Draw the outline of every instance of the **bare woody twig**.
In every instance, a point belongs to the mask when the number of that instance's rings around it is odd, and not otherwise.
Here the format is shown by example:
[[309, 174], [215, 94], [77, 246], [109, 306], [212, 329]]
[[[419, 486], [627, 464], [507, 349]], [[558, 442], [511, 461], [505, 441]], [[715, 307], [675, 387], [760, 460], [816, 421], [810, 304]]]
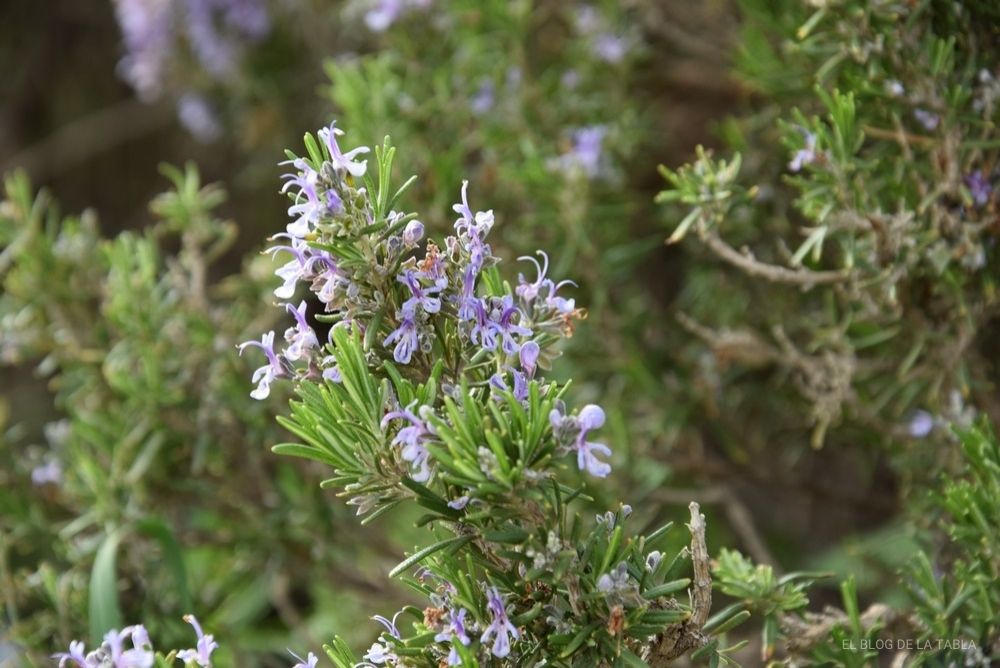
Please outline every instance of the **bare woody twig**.
[[660, 668], [668, 665], [675, 659], [690, 651], [704, 646], [707, 642], [707, 638], [702, 629], [708, 619], [711, 608], [711, 580], [710, 563], [705, 538], [705, 520], [697, 503], [691, 502], [689, 506], [691, 517], [688, 527], [692, 537], [690, 548], [694, 575], [691, 591], [692, 610], [691, 615], [685, 622], [668, 627], [659, 637], [647, 660], [651, 668]]
[[702, 239], [709, 248], [724, 261], [744, 271], [749, 275], [759, 277], [772, 282], [790, 284], [811, 287], [815, 285], [843, 282], [847, 279], [849, 274], [846, 270], [826, 271], [817, 271], [802, 269], [798, 270], [758, 261], [748, 249], [739, 251], [730, 246], [714, 232], [709, 231], [702, 234]]

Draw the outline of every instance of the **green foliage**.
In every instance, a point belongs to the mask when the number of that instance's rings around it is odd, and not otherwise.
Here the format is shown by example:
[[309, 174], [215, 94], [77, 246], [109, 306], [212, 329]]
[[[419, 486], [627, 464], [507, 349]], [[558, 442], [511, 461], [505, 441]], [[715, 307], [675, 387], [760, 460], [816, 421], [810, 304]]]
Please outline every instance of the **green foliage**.
[[[156, 221], [144, 230], [102, 239], [93, 213], [63, 218], [45, 192], [36, 197], [23, 174], [9, 177], [0, 211], [0, 277], [2, 281], [0, 355], [7, 365], [38, 361], [38, 375], [46, 380], [60, 420], [45, 427], [46, 445], [30, 425], [52, 417], [48, 410], [26, 409], [24, 429], [8, 432], [0, 445], [13, 466], [4, 474], [0, 502], [7, 583], [3, 596], [12, 637], [43, 656], [77, 637], [98, 641], [107, 630], [141, 618], [163, 642], [186, 642], [190, 631], [179, 619], [194, 610], [213, 628], [228, 637], [227, 648], [245, 659], [250, 650], [282, 652], [290, 638], [272, 618], [276, 610], [308, 619], [325, 595], [319, 588], [295, 605], [287, 601], [287, 591], [297, 591], [339, 569], [330, 563], [315, 564], [311, 553], [356, 554], [350, 544], [334, 545], [338, 517], [305, 482], [317, 478], [305, 469], [269, 460], [265, 449], [251, 445], [279, 438], [264, 408], [246, 396], [244, 363], [234, 354], [235, 343], [268, 322], [269, 279], [256, 258], [247, 263], [244, 274], [218, 281], [215, 265], [235, 238], [235, 225], [213, 214], [226, 198], [218, 186], [203, 186], [195, 168], [163, 168], [174, 187], [150, 204]], [[56, 470], [53, 478], [32, 485], [32, 471]]]

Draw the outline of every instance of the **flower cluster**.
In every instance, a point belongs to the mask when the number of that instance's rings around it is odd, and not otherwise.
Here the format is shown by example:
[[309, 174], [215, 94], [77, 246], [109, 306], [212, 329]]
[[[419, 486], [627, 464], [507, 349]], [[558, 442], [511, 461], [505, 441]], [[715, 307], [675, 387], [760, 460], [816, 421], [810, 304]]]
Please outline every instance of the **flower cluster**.
[[[148, 633], [143, 625], [132, 625], [119, 630], [113, 629], [105, 634], [102, 644], [96, 649], [88, 653], [84, 641], [74, 641], [70, 643], [68, 651], [55, 654], [51, 658], [58, 659], [60, 668], [75, 666], [79, 668], [94, 668], [110, 666], [112, 668], [150, 668], [157, 664], [157, 655], [150, 640]], [[219, 647], [211, 634], [205, 634], [198, 620], [192, 615], [187, 615], [183, 618], [195, 629], [197, 639], [195, 648], [171, 652], [186, 665], [195, 665], [201, 668], [210, 668], [212, 664], [212, 653]]]
[[[469, 202], [467, 181], [462, 184], [460, 201], [455, 206], [454, 234], [445, 238], [442, 246], [426, 241], [421, 258], [414, 255], [424, 236], [424, 225], [412, 214], [378, 210], [380, 200], [371, 196], [367, 161], [359, 158], [370, 152], [367, 146], [344, 151], [337, 143], [343, 132], [334, 125], [319, 130], [314, 158], [291, 158], [283, 189], [292, 199], [288, 211], [291, 221], [268, 253], [286, 258], [275, 272], [282, 282], [273, 292], [281, 300], [292, 299], [304, 283], [324, 311], [318, 317], [334, 325], [323, 345], [308, 316], [308, 301], [283, 304], [295, 321], [284, 333], [285, 348], [276, 350], [274, 331], [239, 346], [241, 353], [252, 347], [262, 350], [267, 361], [253, 373], [253, 398], [266, 399], [276, 378], [340, 381], [340, 372], [331, 339], [334, 328], [357, 326], [397, 364], [427, 369], [441, 354], [451, 362], [452, 381], [459, 383], [468, 360], [491, 360], [474, 366], [493, 370], [479, 379], [498, 393], [510, 391], [520, 402], [527, 399], [529, 382], [536, 379], [539, 366], [552, 356], [551, 344], [572, 333], [575, 320], [583, 315], [572, 300], [559, 294], [569, 281], [556, 282], [547, 276], [548, 256], [539, 250], [539, 258], [521, 258], [534, 264], [537, 273], [532, 281], [521, 274], [516, 289], [492, 293], [483, 287], [497, 262], [487, 238], [496, 221], [492, 210], [474, 211]], [[431, 474], [427, 441], [435, 438], [434, 426], [426, 420], [432, 406], [398, 408], [384, 415], [382, 426], [404, 424], [391, 440], [415, 481], [426, 482]], [[581, 442], [572, 448], [579, 453], [580, 469], [604, 477], [610, 468], [595, 459], [594, 452], [611, 454], [605, 445]], [[447, 350], [440, 341], [446, 335], [456, 338], [459, 350]], [[601, 425], [585, 420], [582, 434]]]
[[[547, 254], [519, 258], [534, 268], [511, 284], [503, 280], [489, 237], [497, 219], [492, 210], [477, 210], [470, 202], [468, 181], [463, 182], [450, 235], [435, 243], [416, 216], [395, 210], [403, 189], [389, 188], [394, 148], [387, 142], [374, 151], [374, 170], [360, 157], [371, 152], [365, 147], [341, 150], [341, 132], [332, 126], [306, 138], [307, 157], [291, 156], [284, 190], [291, 199], [287, 228], [267, 252], [279, 258], [277, 295], [292, 320], [279, 346], [274, 331], [240, 346], [241, 352], [259, 347], [266, 362], [254, 372], [254, 398], [264, 398], [279, 377], [295, 382], [298, 396], [282, 424], [306, 443], [275, 445], [276, 452], [313, 459], [335, 468], [337, 476], [329, 480], [368, 523], [402, 502], [415, 502], [429, 512], [418, 523], [446, 537], [418, 551], [390, 573], [397, 576], [420, 567], [408, 583], [431, 601], [421, 615], [410, 606], [391, 619], [375, 617], [385, 630], [358, 661], [339, 639], [327, 651], [339, 668], [415, 665], [466, 665], [498, 660], [504, 665], [528, 665], [545, 656], [581, 653], [584, 664], [620, 650], [569, 644], [582, 628], [614, 648], [626, 633], [637, 651], [649, 651], [666, 624], [688, 617], [680, 608], [665, 614], [650, 603], [675, 589], [663, 585], [644, 538], [622, 540], [628, 506], [602, 517], [593, 531], [567, 527], [566, 504], [580, 493], [559, 482], [566, 469], [602, 479], [610, 473], [611, 448], [592, 437], [605, 424], [605, 411], [592, 403], [573, 413], [564, 404], [565, 387], [543, 378], [561, 340], [571, 335], [583, 312], [564, 292], [572, 283], [550, 278]], [[411, 635], [397, 619], [414, 616]], [[292, 306], [303, 285], [311, 294]], [[313, 321], [331, 326], [324, 337]], [[574, 454], [571, 467], [560, 464]], [[418, 653], [428, 661], [413, 664]]]

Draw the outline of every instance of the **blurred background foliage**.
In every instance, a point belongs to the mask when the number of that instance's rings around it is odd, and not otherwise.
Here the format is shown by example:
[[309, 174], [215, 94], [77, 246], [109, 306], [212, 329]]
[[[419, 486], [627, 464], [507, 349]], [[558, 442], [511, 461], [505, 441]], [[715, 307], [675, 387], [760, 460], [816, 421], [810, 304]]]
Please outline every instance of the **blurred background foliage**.
[[16, 0], [0, 6], [0, 61], [9, 75], [0, 85], [0, 170], [10, 173], [0, 216], [1, 449], [9, 464], [0, 475], [0, 563], [9, 643], [32, 649], [34, 661], [105, 624], [141, 619], [167, 644], [187, 635], [179, 616], [190, 608], [215, 632], [235, 665], [285, 665], [285, 647], [317, 647], [335, 628], [371, 640], [354, 622], [362, 610], [392, 609], [405, 597], [382, 577], [417, 532], [407, 516], [360, 528], [344, 505], [317, 487], [321, 476], [309, 465], [278, 461], [266, 448], [286, 439], [271, 418], [288, 396], [255, 403], [234, 344], [267, 329], [274, 279], [258, 240], [285, 227], [276, 159], [307, 130], [335, 118], [353, 143], [375, 145], [388, 133], [401, 148], [398, 175], [421, 177], [406, 198], [436, 236], [451, 225], [450, 203], [463, 177], [472, 180], [476, 201], [497, 213], [495, 252], [510, 259], [548, 247], [555, 275], [579, 278], [574, 298], [590, 315], [568, 347], [561, 373], [575, 379], [574, 398], [602, 403], [608, 414], [617, 475], [592, 491], [603, 504], [619, 498], [634, 506], [641, 526], [682, 518], [688, 500], [702, 502], [723, 578], [747, 586], [760, 633], [748, 664], [774, 644], [786, 612], [803, 610], [794, 592], [720, 546], [735, 548], [775, 574], [809, 568], [855, 579], [815, 578], [810, 605], [909, 601], [896, 575], [921, 545], [936, 559], [942, 542], [917, 510], [937, 485], [937, 471], [963, 471], [963, 451], [949, 426], [970, 427], [977, 412], [995, 417], [995, 279], [998, 11], [993, 3], [755, 0], [580, 2], [509, 0], [305, 0], [50, 2], [43, 7]]

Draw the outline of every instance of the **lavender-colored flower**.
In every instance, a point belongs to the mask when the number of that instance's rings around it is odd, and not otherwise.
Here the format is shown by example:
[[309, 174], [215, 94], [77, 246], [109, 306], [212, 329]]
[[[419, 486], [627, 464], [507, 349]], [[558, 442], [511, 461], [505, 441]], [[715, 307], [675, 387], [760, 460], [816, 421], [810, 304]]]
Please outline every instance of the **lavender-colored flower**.
[[534, 376], [537, 366], [537, 362], [540, 352], [540, 347], [536, 341], [529, 341], [521, 346], [519, 353], [519, 360], [525, 375], [530, 379]]
[[59, 660], [59, 668], [67, 668], [71, 665], [75, 665], [79, 668], [89, 668], [86, 655], [86, 648], [83, 641], [71, 641], [69, 647], [69, 651], [53, 654], [51, 658]]
[[912, 111], [915, 118], [926, 130], [931, 131], [936, 130], [940, 122], [940, 117], [935, 113], [919, 108]]
[[184, 620], [193, 627], [197, 635], [197, 644], [195, 649], [189, 649], [178, 652], [177, 657], [184, 662], [194, 662], [203, 668], [211, 667], [211, 655], [218, 646], [211, 634], [204, 634], [201, 626], [194, 615], [189, 614], [184, 616]]
[[575, 90], [579, 85], [581, 81], [581, 76], [577, 70], [573, 69], [569, 69], [563, 73], [560, 79], [561, 86], [569, 91]]
[[506, 354], [511, 355], [518, 353], [520, 348], [519, 343], [515, 340], [515, 336], [531, 336], [532, 331], [515, 321], [516, 317], [519, 321], [522, 317], [520, 309], [514, 305], [512, 297], [508, 294], [499, 299], [493, 298], [493, 307], [490, 313], [490, 318], [501, 340], [501, 348]]
[[135, 89], [141, 98], [148, 100], [157, 98], [161, 91], [166, 65], [171, 56], [174, 34], [173, 19], [174, 8], [173, 3], [160, 0], [116, 0], [115, 5], [117, 20], [122, 30], [126, 53], [119, 64], [120, 75]]
[[337, 137], [344, 135], [343, 131], [336, 127], [334, 122], [329, 127], [319, 130], [318, 135], [326, 144], [331, 156], [330, 162], [336, 170], [345, 171], [355, 177], [361, 177], [366, 173], [367, 165], [367, 160], [357, 161], [353, 159], [358, 155], [368, 153], [370, 148], [363, 146], [355, 148], [346, 153], [342, 152], [338, 144]]
[[789, 169], [793, 172], [799, 172], [806, 164], [813, 164], [817, 158], [816, 146], [817, 142], [817, 136], [813, 133], [801, 128], [800, 129], [805, 139], [805, 146], [801, 149], [797, 151], [788, 165]]
[[609, 33], [604, 33], [597, 36], [593, 42], [593, 48], [595, 55], [606, 62], [614, 64], [619, 63], [623, 60], [628, 50], [628, 41], [625, 37]]
[[391, 620], [381, 615], [375, 615], [371, 619], [381, 624], [393, 638], [400, 639], [401, 635], [397, 628], [396, 621], [398, 617], [403, 613], [400, 611], [395, 614]]
[[936, 421], [933, 415], [926, 411], [922, 410], [918, 410], [911, 417], [908, 424], [908, 430], [911, 436], [915, 438], [925, 438], [933, 431]]
[[523, 274], [519, 274], [519, 284], [515, 290], [516, 293], [527, 307], [531, 307], [539, 296], [544, 294], [544, 306], [562, 316], [571, 315], [575, 309], [575, 300], [563, 298], [557, 294], [559, 289], [566, 285], [576, 286], [574, 282], [567, 280], [556, 283], [546, 277], [549, 263], [548, 256], [541, 250], [536, 253], [542, 257], [542, 263], [529, 256], [523, 256], [517, 259], [533, 262], [537, 271], [537, 279], [533, 282], [528, 282]]
[[448, 502], [447, 505], [451, 508], [457, 510], [463, 510], [468, 504], [471, 499], [471, 497], [467, 495], [464, 495], [459, 497]]
[[404, 227], [402, 235], [404, 244], [409, 247], [413, 247], [417, 245], [424, 236], [424, 226], [422, 222], [418, 220], [412, 220]]
[[645, 563], [647, 570], [652, 572], [656, 570], [662, 561], [664, 555], [659, 551], [651, 551], [646, 558]]
[[62, 482], [63, 470], [59, 460], [53, 457], [49, 457], [44, 464], [37, 466], [32, 469], [31, 476], [32, 484], [36, 486], [53, 485], [58, 485]]
[[262, 336], [261, 342], [249, 341], [239, 344], [238, 348], [241, 355], [247, 347], [256, 347], [262, 349], [269, 363], [256, 369], [252, 377], [252, 382], [257, 383], [257, 388], [249, 394], [252, 397], [261, 401], [269, 396], [270, 386], [274, 379], [283, 375], [284, 370], [279, 359], [273, 350], [274, 332], [271, 331]]
[[312, 232], [313, 227], [326, 217], [342, 210], [343, 203], [339, 195], [332, 189], [320, 190], [320, 174], [300, 158], [290, 161], [286, 161], [280, 164], [292, 164], [297, 171], [283, 176], [287, 180], [280, 192], [286, 192], [293, 187], [298, 189], [295, 196], [293, 205], [288, 208], [288, 215], [296, 220], [287, 225], [288, 234], [295, 239], [303, 239]]
[[375, 642], [369, 649], [363, 657], [366, 661], [376, 665], [395, 665], [398, 660], [397, 655], [391, 650], [387, 644], [383, 644], [379, 642]]
[[516, 640], [520, 637], [519, 631], [509, 620], [504, 601], [495, 587], [490, 587], [487, 591], [487, 608], [492, 620], [483, 632], [480, 639], [483, 645], [487, 644], [491, 638], [495, 639], [491, 648], [492, 655], [498, 658], [504, 658], [510, 654], [510, 635]]
[[[289, 252], [294, 257], [275, 271], [275, 275], [282, 279], [282, 284], [273, 291], [274, 295], [280, 299], [289, 299], [294, 295], [297, 283], [307, 275], [308, 265], [303, 249], [298, 248], [294, 245], [280, 245], [269, 248], [266, 252], [274, 256], [281, 252]], [[293, 239], [293, 244], [297, 243]]]
[[387, 347], [395, 343], [393, 358], [398, 364], [409, 364], [413, 353], [419, 347], [419, 338], [414, 307], [407, 302], [401, 310], [396, 313], [400, 325], [384, 339], [383, 345]]
[[289, 653], [299, 662], [292, 666], [292, 668], [316, 668], [318, 662], [318, 658], [313, 652], [309, 652], [306, 659], [304, 660], [299, 656], [290, 650]]
[[200, 142], [209, 143], [216, 141], [222, 135], [222, 129], [215, 111], [204, 97], [195, 93], [185, 93], [177, 102], [178, 118], [183, 126]]
[[893, 97], [900, 97], [905, 94], [905, 89], [901, 82], [894, 79], [886, 82], [886, 91]]
[[477, 115], [482, 115], [488, 112], [495, 105], [495, 88], [492, 82], [487, 80], [482, 83], [470, 100], [470, 108], [473, 113]]
[[[109, 631], [104, 638], [104, 643], [102, 647], [106, 652], [107, 657], [114, 668], [151, 668], [154, 663], [154, 655], [149, 646], [148, 637], [143, 627], [130, 627], [120, 632], [116, 630]], [[145, 640], [145, 645], [137, 645], [133, 634], [136, 628], [141, 629], [139, 635], [141, 641]], [[133, 643], [133, 649], [124, 649], [124, 641], [127, 636]]]
[[[520, 371], [514, 370], [512, 373], [514, 384], [512, 393], [517, 400], [522, 402], [527, 400], [529, 395], [529, 389], [527, 377]], [[509, 389], [502, 373], [497, 373], [491, 377], [489, 383], [494, 390], [500, 392], [507, 392]]]
[[492, 210], [473, 213], [468, 203], [467, 192], [469, 182], [464, 179], [461, 192], [462, 202], [453, 205], [453, 210], [462, 216], [455, 221], [454, 227], [469, 256], [473, 274], [478, 274], [491, 252], [490, 247], [484, 241], [494, 223], [494, 215]]
[[625, 562], [620, 562], [611, 572], [603, 574], [598, 580], [597, 585], [597, 590], [605, 594], [610, 594], [625, 591], [630, 588], [629, 576]]
[[429, 459], [430, 455], [424, 444], [433, 433], [429, 424], [408, 409], [388, 412], [380, 423], [384, 429], [392, 420], [402, 419], [410, 422], [409, 426], [400, 428], [391, 444], [401, 447], [401, 457], [417, 470], [411, 473], [413, 480], [417, 482], [426, 482], [430, 477]]
[[992, 192], [992, 187], [987, 178], [984, 176], [982, 171], [977, 169], [965, 178], [965, 182], [975, 203], [979, 207], [984, 206], [990, 199]]
[[384, 32], [397, 20], [403, 9], [403, 0], [377, 0], [375, 4], [365, 15], [364, 20], [369, 29], [375, 32]]
[[310, 350], [318, 347], [318, 340], [315, 333], [306, 318], [307, 305], [303, 299], [297, 308], [289, 304], [285, 305], [287, 311], [295, 317], [296, 321], [295, 326], [287, 329], [284, 336], [289, 345], [284, 353], [284, 357], [293, 362], [308, 357]]
[[571, 134], [571, 149], [551, 163], [557, 168], [567, 173], [581, 172], [589, 178], [595, 178], [600, 172], [603, 152], [602, 145], [607, 132], [606, 126], [600, 125], [596, 125], [574, 129]]
[[580, 412], [576, 418], [564, 416], [558, 408], [554, 409], [550, 412], [550, 423], [557, 438], [562, 438], [572, 433], [572, 447], [577, 453], [579, 470], [586, 470], [596, 477], [606, 477], [612, 469], [609, 464], [598, 459], [597, 454], [611, 456], [611, 451], [605, 444], [586, 441], [588, 433], [603, 426], [605, 419], [604, 411], [600, 407], [593, 404], [587, 404]]
[[321, 367], [323, 368], [322, 375], [324, 379], [334, 383], [342, 383], [342, 375], [334, 355], [326, 355], [321, 362]]
[[448, 613], [448, 622], [444, 629], [435, 636], [435, 642], [449, 642], [452, 646], [447, 661], [447, 665], [452, 666], [461, 665], [461, 660], [454, 646], [456, 641], [460, 642], [462, 645], [467, 646], [472, 642], [467, 634], [465, 624], [465, 618], [468, 612], [463, 608], [456, 610], [450, 609]]
[[412, 269], [405, 269], [396, 279], [410, 289], [411, 297], [403, 304], [402, 311], [414, 311], [418, 305], [426, 314], [434, 314], [440, 312], [441, 302], [440, 298], [432, 296], [441, 292], [443, 286], [437, 285], [425, 286], [421, 285], [417, 272]]

